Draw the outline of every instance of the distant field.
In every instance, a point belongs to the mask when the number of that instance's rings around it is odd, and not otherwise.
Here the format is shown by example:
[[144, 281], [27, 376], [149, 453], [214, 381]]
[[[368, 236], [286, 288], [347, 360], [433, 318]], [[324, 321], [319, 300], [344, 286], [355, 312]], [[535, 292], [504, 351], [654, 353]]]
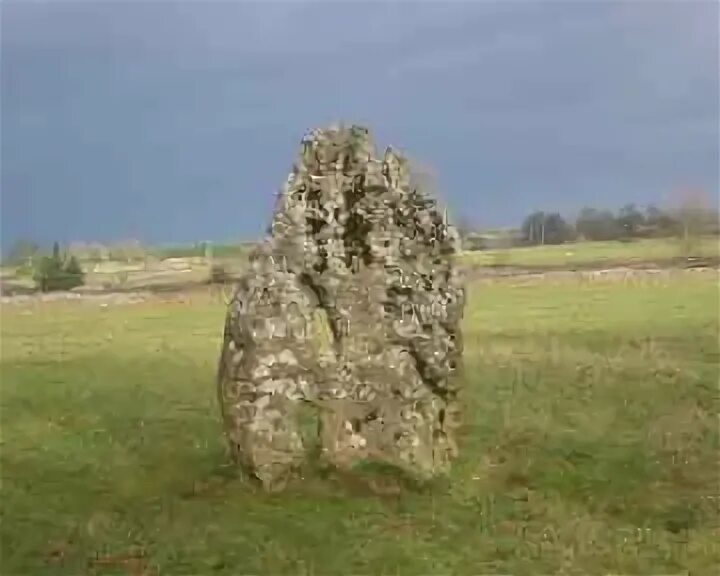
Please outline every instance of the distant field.
[[[202, 245], [192, 246], [180, 246], [168, 246], [152, 247], [147, 251], [152, 255], [159, 258], [178, 258], [201, 257], [205, 256], [205, 249]], [[221, 258], [246, 257], [252, 248], [252, 245], [248, 243], [242, 244], [213, 244], [211, 248], [213, 256]]]
[[[226, 464], [213, 380], [225, 313], [221, 301], [204, 293], [173, 302], [101, 307], [84, 302], [5, 306], [0, 331], [2, 347], [2, 573], [7, 574], [465, 574], [717, 574], [720, 561], [718, 509], [718, 288], [715, 274], [689, 274], [628, 285], [611, 281], [519, 284], [507, 279], [472, 289], [465, 321], [466, 421], [461, 444], [462, 455], [448, 483], [398, 496], [375, 496], [348, 484], [310, 476], [283, 495], [263, 495], [239, 479]], [[145, 559], [131, 559], [141, 550]]]
[[[688, 249], [677, 239], [642, 239], [629, 242], [614, 241], [602, 242], [582, 242], [555, 246], [519, 247], [466, 253], [464, 257], [475, 264], [482, 265], [493, 265], [498, 264], [524, 266], [557, 266], [599, 263], [616, 263], [650, 261], [666, 261], [688, 255]], [[694, 256], [716, 258], [720, 257], [720, 237], [704, 237], [692, 243], [689, 253]], [[149, 252], [158, 257], [166, 258], [171, 257], [181, 258], [200, 257], [205, 254], [201, 247], [179, 247], [153, 248]], [[246, 259], [251, 248], [247, 245], [228, 245], [213, 246], [213, 256], [229, 261], [235, 258]]]
[[[716, 264], [720, 256], [720, 239], [716, 237], [698, 239], [690, 252], [683, 248], [679, 240], [669, 239], [642, 240], [631, 242], [587, 242], [555, 246], [524, 247], [463, 253], [460, 257], [462, 263], [472, 267], [510, 266], [536, 268], [608, 267], [647, 263], [663, 266], [689, 255], [710, 259]], [[141, 260], [132, 262], [108, 261], [99, 265], [91, 262], [83, 263], [87, 271], [86, 289], [132, 289], [170, 284], [199, 283], [210, 277], [210, 261], [204, 259], [204, 250], [200, 247], [180, 247], [153, 248], [148, 250], [149, 259], [147, 263]], [[213, 248], [213, 263], [221, 266], [231, 275], [236, 275], [244, 270], [251, 247], [244, 245], [220, 245]], [[28, 269], [24, 274], [18, 274], [18, 268], [5, 266], [0, 271], [3, 283], [31, 289], [34, 285]], [[184, 270], [166, 266], [160, 260], [168, 258], [179, 260], [177, 265]]]
[[[539, 266], [566, 266], [596, 264], [621, 264], [645, 262], [655, 262], [659, 263], [688, 255], [678, 239], [648, 239], [629, 242], [612, 241], [608, 242], [584, 242], [572, 244], [550, 246], [520, 247], [507, 249], [472, 252], [463, 255], [467, 262], [478, 265]], [[716, 237], [706, 237], [698, 240], [692, 247], [689, 254], [693, 256], [707, 258], [720, 258], [720, 239]]]

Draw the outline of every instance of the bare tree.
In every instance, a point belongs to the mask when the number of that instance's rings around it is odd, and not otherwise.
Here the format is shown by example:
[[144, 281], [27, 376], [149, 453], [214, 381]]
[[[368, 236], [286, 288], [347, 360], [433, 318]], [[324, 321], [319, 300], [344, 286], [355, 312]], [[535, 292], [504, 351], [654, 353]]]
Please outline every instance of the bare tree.
[[436, 171], [428, 164], [415, 158], [406, 157], [408, 163], [410, 176], [410, 184], [411, 188], [416, 188], [424, 192], [434, 194], [438, 191], [438, 187]]
[[436, 170], [430, 165], [413, 157], [406, 157], [409, 166], [410, 186], [411, 190], [417, 190], [428, 197], [436, 199], [436, 203], [440, 210], [446, 209], [451, 223], [455, 228], [460, 236], [462, 242], [464, 242], [467, 236], [477, 230], [477, 224], [473, 222], [471, 218], [452, 209], [446, 197], [442, 192], [439, 184]]
[[672, 194], [672, 212], [678, 224], [677, 234], [680, 239], [684, 255], [689, 256], [697, 246], [697, 241], [699, 237], [710, 232], [717, 227], [717, 211], [713, 208], [711, 200], [704, 190], [687, 188], [675, 190]]
[[467, 215], [459, 214], [452, 219], [452, 221], [459, 234], [462, 241], [464, 241], [477, 230], [478, 226]]

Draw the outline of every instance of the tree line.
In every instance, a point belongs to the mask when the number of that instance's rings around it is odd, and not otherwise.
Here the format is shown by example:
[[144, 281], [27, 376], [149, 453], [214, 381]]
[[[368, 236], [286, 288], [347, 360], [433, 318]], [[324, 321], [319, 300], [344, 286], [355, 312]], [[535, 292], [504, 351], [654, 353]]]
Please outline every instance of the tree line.
[[628, 204], [614, 213], [610, 210], [585, 207], [579, 213], [574, 222], [569, 222], [558, 212], [535, 211], [525, 218], [520, 229], [519, 240], [527, 245], [561, 244], [578, 240], [597, 241], [604, 241], [646, 237], [667, 237], [676, 235], [680, 227], [678, 221], [668, 213], [652, 206], [642, 211], [633, 204]]
[[720, 230], [717, 213], [711, 210], [685, 208], [674, 211], [664, 211], [654, 206], [650, 206], [643, 210], [631, 203], [620, 208], [617, 212], [589, 207], [582, 208], [574, 222], [569, 222], [557, 212], [536, 211], [527, 216], [521, 226], [519, 237], [520, 242], [527, 245], [561, 244], [578, 240], [603, 241], [644, 238], [680, 237], [687, 239], [694, 236], [718, 234]]
[[642, 238], [679, 238], [690, 244], [700, 236], [720, 234], [720, 216], [706, 194], [701, 191], [675, 193], [673, 207], [664, 210], [653, 205], [642, 208], [629, 202], [616, 211], [585, 206], [573, 219], [565, 217], [558, 211], [534, 211], [524, 218], [518, 230], [479, 231], [461, 220], [458, 226], [466, 250], [477, 250], [507, 248], [514, 246], [554, 245], [577, 241], [629, 241]]

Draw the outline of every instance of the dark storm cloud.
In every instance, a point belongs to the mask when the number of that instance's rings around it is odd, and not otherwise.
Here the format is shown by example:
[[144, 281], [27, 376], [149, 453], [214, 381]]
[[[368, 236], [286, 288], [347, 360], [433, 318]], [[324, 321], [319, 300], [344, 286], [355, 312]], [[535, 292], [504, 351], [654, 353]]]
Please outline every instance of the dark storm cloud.
[[275, 193], [294, 157], [298, 140], [306, 129], [342, 118], [368, 123], [380, 144], [395, 143], [435, 169], [445, 198], [459, 211], [483, 224], [514, 224], [533, 207], [573, 211], [587, 202], [613, 207], [626, 201], [656, 202], [676, 186], [701, 186], [718, 195], [718, 100], [717, 5], [713, 2], [338, 2], [289, 2], [85, 2], [3, 3], [2, 33], [2, 244], [22, 236], [46, 240], [138, 238], [150, 241], [185, 241], [255, 236], [264, 228]]

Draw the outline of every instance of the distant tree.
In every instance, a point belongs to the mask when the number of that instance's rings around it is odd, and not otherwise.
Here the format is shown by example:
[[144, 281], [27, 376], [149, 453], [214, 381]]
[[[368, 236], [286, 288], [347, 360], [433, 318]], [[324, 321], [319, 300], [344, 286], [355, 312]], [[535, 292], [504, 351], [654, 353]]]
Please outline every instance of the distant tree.
[[715, 236], [720, 235], [720, 212], [716, 209], [711, 209], [708, 214], [708, 219], [705, 225], [704, 229], [704, 233]]
[[709, 198], [703, 190], [693, 189], [677, 190], [673, 195], [674, 203], [673, 215], [678, 224], [678, 233], [683, 245], [683, 249], [688, 255], [694, 250], [699, 236], [710, 233], [718, 228], [718, 212], [713, 209]]
[[34, 278], [37, 288], [42, 292], [47, 292], [52, 290], [53, 282], [61, 275], [62, 271], [59, 260], [53, 256], [50, 257], [44, 256], [38, 262], [35, 269]]
[[649, 205], [645, 211], [645, 227], [650, 235], [659, 237], [672, 235], [678, 230], [678, 224], [671, 214], [660, 209], [653, 205]]
[[521, 234], [524, 243], [532, 245], [542, 244], [544, 239], [544, 226], [545, 214], [541, 211], [535, 211], [526, 217], [521, 227]]
[[60, 253], [60, 249], [59, 245], [56, 241], [53, 246], [52, 256], [46, 256], [41, 258], [37, 264], [34, 275], [34, 279], [38, 288], [43, 292], [62, 290], [70, 290], [75, 287], [83, 285], [84, 281], [84, 274], [78, 260], [73, 256], [67, 259], [63, 259]]
[[622, 234], [621, 228], [613, 214], [609, 211], [586, 207], [581, 210], [576, 221], [576, 229], [578, 234], [589, 240], [594, 241], [611, 240], [619, 238]]
[[79, 262], [75, 256], [70, 256], [64, 266], [64, 272], [67, 279], [66, 281], [73, 287], [80, 286], [84, 283], [84, 273]]
[[573, 226], [566, 221], [559, 213], [550, 213], [546, 219], [546, 225], [545, 244], [560, 244], [574, 240], [576, 236], [576, 234]]
[[629, 237], [636, 237], [645, 223], [645, 216], [633, 203], [624, 205], [619, 211], [616, 220], [616, 221], [622, 235]]
[[455, 220], [453, 224], [457, 230], [463, 244], [464, 245], [471, 235], [475, 232], [475, 228], [476, 228], [467, 216], [460, 214], [453, 220]]
[[522, 238], [524, 243], [533, 245], [544, 244], [561, 244], [570, 241], [574, 238], [574, 231], [570, 225], [565, 221], [559, 213], [547, 213], [540, 211], [536, 211], [528, 216], [524, 221], [521, 230]]

